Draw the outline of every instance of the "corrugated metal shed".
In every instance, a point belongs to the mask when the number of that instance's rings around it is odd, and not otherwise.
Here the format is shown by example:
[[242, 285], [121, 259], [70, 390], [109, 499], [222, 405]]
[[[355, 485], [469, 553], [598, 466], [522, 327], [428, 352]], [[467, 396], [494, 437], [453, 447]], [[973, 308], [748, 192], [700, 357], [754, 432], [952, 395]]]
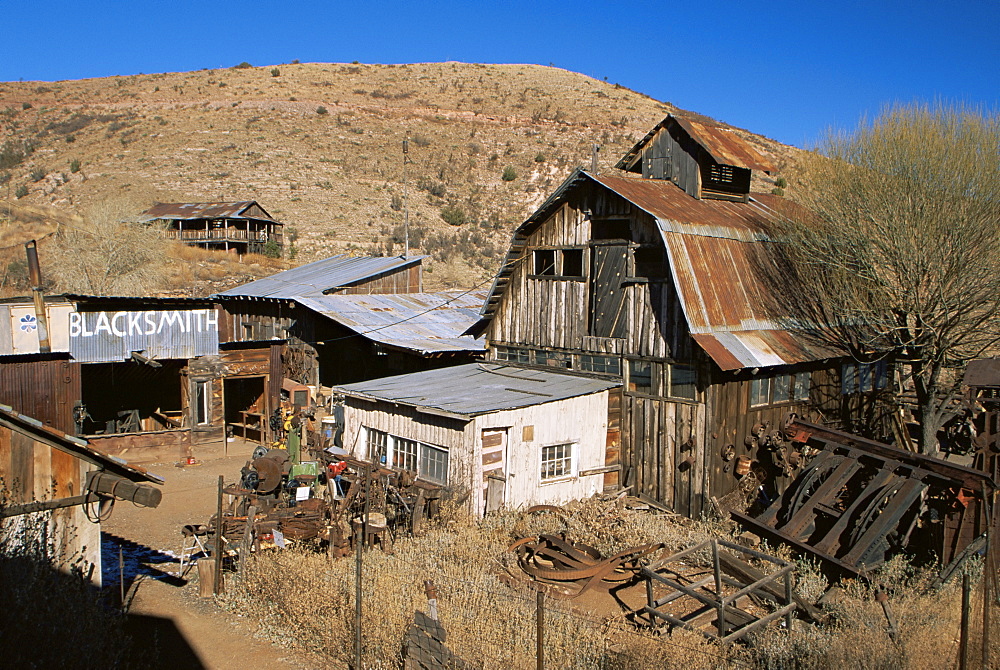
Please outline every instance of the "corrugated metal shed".
[[41, 421], [14, 411], [10, 406], [0, 404], [0, 416], [16, 424], [27, 426], [43, 433], [48, 437], [64, 446], [68, 450], [76, 453], [88, 461], [106, 468], [122, 475], [133, 481], [147, 481], [161, 484], [165, 481], [163, 477], [150, 473], [143, 468], [128, 464], [125, 460], [101, 452], [91, 447], [86, 439], [70, 435], [45, 425]]
[[[277, 222], [255, 201], [239, 201], [235, 202], [187, 203], [157, 203], [140, 215], [140, 222], [146, 222], [156, 220], [192, 220], [205, 219], [248, 218]], [[255, 205], [267, 216], [248, 216], [245, 212]]]
[[337, 295], [297, 298], [298, 303], [357, 332], [368, 339], [390, 346], [415, 351], [424, 355], [448, 352], [483, 351], [484, 342], [461, 334], [478, 320], [478, 314], [486, 295], [485, 291], [470, 292], [450, 291], [452, 292], [373, 295]]
[[738, 167], [769, 172], [775, 171], [775, 166], [732, 130], [723, 126], [696, 121], [682, 116], [668, 115], [649, 132], [631, 149], [624, 156], [614, 167], [625, 170], [643, 150], [658, 134], [671, 123], [676, 123], [718, 163]]
[[352, 257], [337, 255], [269, 276], [217, 294], [222, 297], [247, 297], [292, 299], [300, 297], [310, 297], [323, 296], [325, 292], [371, 278], [390, 271], [419, 264], [423, 261], [423, 256], [397, 257]]
[[361, 399], [386, 401], [415, 407], [423, 411], [471, 418], [483, 414], [537, 405], [598, 392], [620, 386], [620, 382], [602, 380], [548, 371], [481, 363], [463, 365], [367, 381], [333, 388], [334, 392]]

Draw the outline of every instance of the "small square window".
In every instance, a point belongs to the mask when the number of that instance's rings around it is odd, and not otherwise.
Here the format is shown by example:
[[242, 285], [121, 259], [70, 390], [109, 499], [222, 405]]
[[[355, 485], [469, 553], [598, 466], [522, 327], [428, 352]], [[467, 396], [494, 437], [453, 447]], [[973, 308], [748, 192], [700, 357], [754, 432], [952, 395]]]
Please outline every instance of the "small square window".
[[394, 438], [393, 459], [393, 463], [394, 467], [413, 472], [417, 472], [417, 460], [418, 442], [402, 438]]
[[538, 276], [556, 276], [556, 251], [551, 249], [534, 250], [534, 274]]
[[561, 444], [542, 447], [541, 460], [541, 468], [540, 477], [541, 481], [553, 480], [572, 476], [572, 444]]
[[671, 389], [670, 393], [671, 397], [687, 399], [692, 400], [696, 399], [697, 385], [697, 372], [695, 366], [683, 365], [671, 365]]
[[640, 393], [651, 394], [653, 393], [652, 367], [650, 362], [639, 360], [631, 360], [629, 363], [629, 390]]
[[561, 251], [562, 257], [562, 265], [561, 276], [570, 277], [580, 278], [584, 277], [584, 258], [583, 249], [565, 249]]
[[666, 266], [664, 252], [660, 247], [652, 248], [641, 247], [634, 250], [633, 255], [635, 268], [634, 269], [635, 276], [640, 278], [655, 279], [663, 279], [666, 275]]

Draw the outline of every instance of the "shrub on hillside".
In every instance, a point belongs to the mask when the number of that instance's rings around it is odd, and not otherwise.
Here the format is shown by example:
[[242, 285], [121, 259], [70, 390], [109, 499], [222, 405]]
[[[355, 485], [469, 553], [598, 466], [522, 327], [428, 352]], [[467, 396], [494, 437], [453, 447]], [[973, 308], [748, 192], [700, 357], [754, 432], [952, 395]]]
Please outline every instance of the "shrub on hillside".
[[503, 181], [514, 181], [517, 177], [517, 172], [513, 166], [506, 166], [503, 171], [501, 177]]
[[281, 258], [281, 248], [274, 239], [269, 239], [265, 244], [262, 250], [263, 255], [269, 258], [276, 259]]
[[27, 186], [22, 184], [15, 190], [15, 198], [20, 199], [28, 195], [28, 190]]
[[461, 226], [467, 222], [467, 216], [464, 210], [460, 206], [448, 204], [440, 210], [440, 217], [447, 223], [454, 226]]
[[46, 174], [47, 174], [44, 168], [35, 168], [29, 173], [29, 177], [32, 182], [36, 182], [40, 181], [45, 178]]
[[271, 76], [274, 77], [279, 77], [281, 73], [279, 68], [272, 68], [270, 71]]
[[328, 110], [323, 106], [321, 105], [317, 107], [316, 112], [319, 115], [324, 115], [328, 114]]
[[73, 159], [70, 164], [70, 169], [71, 173], [78, 173], [81, 168], [81, 162], [77, 159]]

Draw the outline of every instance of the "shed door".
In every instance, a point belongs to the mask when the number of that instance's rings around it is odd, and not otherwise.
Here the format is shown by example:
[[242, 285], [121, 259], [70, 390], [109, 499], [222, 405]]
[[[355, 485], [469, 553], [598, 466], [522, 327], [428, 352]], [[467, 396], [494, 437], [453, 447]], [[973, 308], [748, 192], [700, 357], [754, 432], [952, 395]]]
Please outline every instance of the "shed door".
[[507, 435], [507, 429], [488, 429], [482, 431], [482, 466], [485, 509], [487, 513], [501, 509], [506, 500], [506, 487], [507, 471], [506, 467]]
[[628, 245], [602, 245], [592, 247], [591, 254], [592, 262], [590, 288], [590, 334], [595, 337], [622, 338], [626, 337], [625, 292], [624, 281], [627, 273]]

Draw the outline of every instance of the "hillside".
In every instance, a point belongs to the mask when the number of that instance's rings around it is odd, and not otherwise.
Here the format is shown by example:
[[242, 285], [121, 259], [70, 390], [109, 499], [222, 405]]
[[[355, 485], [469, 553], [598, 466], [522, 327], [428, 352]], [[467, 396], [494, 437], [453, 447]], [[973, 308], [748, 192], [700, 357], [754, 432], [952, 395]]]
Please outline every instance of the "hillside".
[[[492, 276], [512, 229], [577, 166], [590, 164], [591, 146], [600, 144], [599, 167], [607, 169], [673, 107], [617, 85], [552, 67], [450, 63], [374, 65], [356, 64], [291, 64], [55, 82], [0, 82], [0, 196], [7, 204], [6, 211], [51, 212], [50, 220], [71, 220], [97, 201], [125, 196], [137, 203], [256, 199], [296, 237], [293, 265], [336, 253], [401, 254], [404, 192], [403, 138], [409, 137], [409, 164], [405, 167], [410, 217], [411, 252], [429, 254], [425, 285], [430, 289], [478, 284]], [[787, 163], [793, 149], [747, 133], [743, 134], [779, 164]], [[182, 273], [174, 273], [163, 289], [215, 290], [226, 285], [226, 279], [185, 285]], [[22, 219], [9, 214], [7, 227], [26, 232]], [[248, 275], [270, 270], [259, 264]]]

